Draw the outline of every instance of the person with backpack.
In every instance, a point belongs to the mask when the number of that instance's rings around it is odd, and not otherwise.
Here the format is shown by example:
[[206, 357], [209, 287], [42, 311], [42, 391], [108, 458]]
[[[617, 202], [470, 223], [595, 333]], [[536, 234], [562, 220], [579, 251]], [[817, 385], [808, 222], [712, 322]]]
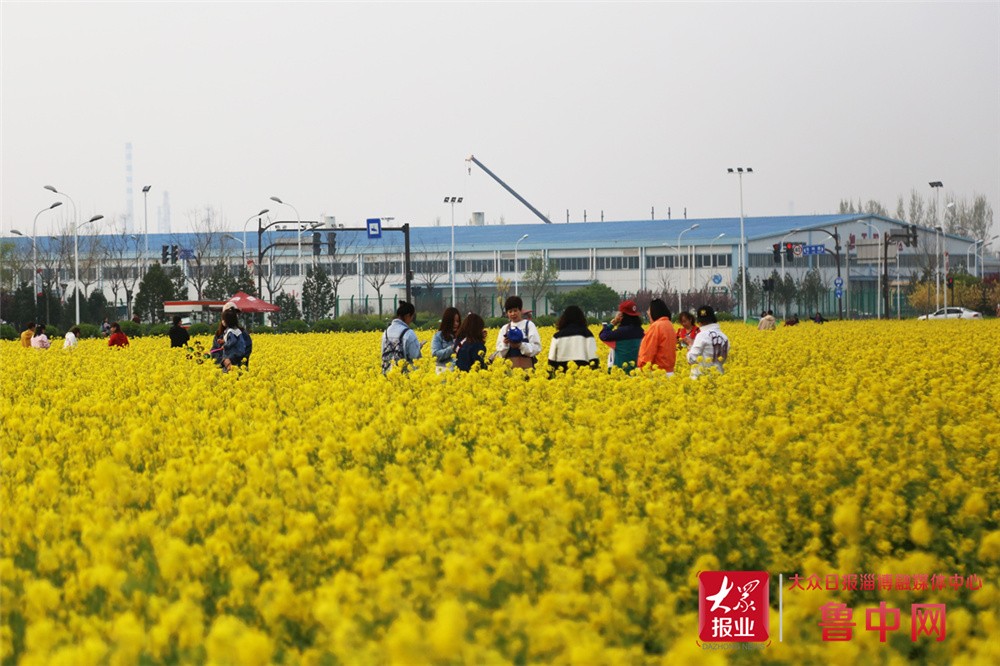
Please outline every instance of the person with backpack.
[[209, 353], [226, 373], [234, 366], [238, 366], [247, 358], [247, 341], [243, 329], [239, 326], [237, 312], [235, 308], [222, 311], [222, 320], [216, 333], [213, 349]]
[[634, 300], [629, 299], [624, 301], [619, 305], [617, 313], [610, 323], [605, 323], [599, 334], [599, 338], [612, 349], [609, 355], [609, 369], [614, 366], [621, 367], [628, 375], [636, 366], [639, 350], [644, 334], [641, 317]]
[[392, 367], [401, 362], [405, 363], [402, 372], [407, 372], [415, 360], [421, 358], [421, 344], [418, 340], [416, 334], [410, 327], [415, 318], [415, 308], [411, 303], [401, 300], [396, 311], [396, 318], [392, 320], [383, 335], [381, 343], [382, 357], [382, 373], [387, 374]]
[[701, 326], [701, 331], [687, 354], [687, 360], [691, 367], [691, 378], [696, 379], [713, 367], [723, 374], [725, 363], [730, 351], [730, 343], [728, 337], [722, 332], [713, 309], [710, 305], [704, 305], [698, 309], [698, 322]]
[[510, 321], [500, 329], [497, 340], [493, 357], [510, 359], [513, 367], [525, 369], [534, 367], [542, 348], [537, 326], [531, 324], [530, 320], [523, 319], [523, 300], [518, 296], [511, 296], [506, 299], [504, 309]]

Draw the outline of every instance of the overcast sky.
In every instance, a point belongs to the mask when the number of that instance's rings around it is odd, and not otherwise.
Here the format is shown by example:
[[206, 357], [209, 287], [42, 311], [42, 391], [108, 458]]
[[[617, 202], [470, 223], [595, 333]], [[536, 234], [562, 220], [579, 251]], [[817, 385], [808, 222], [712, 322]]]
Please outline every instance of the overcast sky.
[[[41, 186], [50, 184], [74, 197], [81, 219], [98, 212], [112, 219], [126, 212], [125, 144], [133, 145], [136, 220], [142, 228], [142, 185], [150, 184], [150, 230], [164, 191], [170, 193], [174, 231], [188, 229], [194, 210], [214, 206], [234, 229], [264, 206], [295, 218], [267, 199], [274, 194], [295, 205], [304, 220], [330, 214], [349, 227], [369, 217], [390, 216], [416, 225], [451, 224], [445, 194], [466, 197], [454, 212], [460, 225], [474, 211], [484, 211], [487, 222], [532, 223], [539, 220], [475, 166], [469, 175], [465, 158], [472, 153], [555, 222], [583, 219], [647, 219], [653, 205], [657, 215], [704, 217], [739, 215], [739, 187], [725, 167], [750, 165], [756, 172], [743, 180], [746, 215], [834, 213], [841, 198], [876, 198], [894, 211], [897, 196], [942, 179], [946, 196], [986, 195], [1000, 218], [1000, 3], [463, 3], [17, 3], [0, 4], [2, 76], [0, 95], [0, 227], [26, 230], [35, 214], [56, 199]], [[38, 221], [56, 223], [65, 206]]]

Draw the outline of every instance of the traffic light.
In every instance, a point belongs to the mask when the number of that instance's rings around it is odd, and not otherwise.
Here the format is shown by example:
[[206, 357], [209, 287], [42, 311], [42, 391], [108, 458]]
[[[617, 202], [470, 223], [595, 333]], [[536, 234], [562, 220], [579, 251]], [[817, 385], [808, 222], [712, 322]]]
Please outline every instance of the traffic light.
[[328, 252], [329, 256], [334, 256], [336, 253], [336, 232], [327, 232], [327, 242]]
[[179, 249], [178, 245], [175, 244], [171, 246], [171, 255], [170, 253], [171, 260], [171, 264], [176, 264], [178, 260]]
[[951, 290], [954, 286], [954, 277], [950, 275], [946, 278], [947, 287]]
[[161, 250], [161, 264], [167, 264], [169, 257], [169, 245], [163, 244]]
[[773, 246], [773, 259], [776, 264], [781, 263], [781, 255], [780, 244], [776, 243]]
[[319, 256], [321, 253], [321, 232], [313, 232], [312, 237], [312, 248], [314, 256]]
[[790, 242], [785, 242], [785, 257], [788, 262], [792, 262], [794, 259], [794, 245]]
[[774, 279], [768, 278], [763, 280], [763, 290], [766, 292], [770, 292], [774, 291]]
[[905, 244], [908, 246], [917, 247], [917, 226], [910, 224], [908, 231], [909, 237], [907, 242]]

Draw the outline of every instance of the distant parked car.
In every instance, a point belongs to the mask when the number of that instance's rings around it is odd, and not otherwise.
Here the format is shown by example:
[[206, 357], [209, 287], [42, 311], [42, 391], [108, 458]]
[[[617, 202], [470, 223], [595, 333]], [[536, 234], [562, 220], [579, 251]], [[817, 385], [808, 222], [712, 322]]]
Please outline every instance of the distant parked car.
[[918, 317], [918, 320], [953, 319], [982, 319], [981, 313], [961, 307], [949, 307], [947, 308], [942, 308], [931, 314]]

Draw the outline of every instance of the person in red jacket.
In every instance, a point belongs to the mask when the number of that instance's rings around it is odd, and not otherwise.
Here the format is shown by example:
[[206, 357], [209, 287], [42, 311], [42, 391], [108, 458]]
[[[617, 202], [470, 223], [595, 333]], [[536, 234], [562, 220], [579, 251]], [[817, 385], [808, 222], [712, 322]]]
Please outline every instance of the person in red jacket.
[[119, 323], [117, 322], [111, 324], [110, 332], [111, 331], [108, 341], [109, 347], [125, 347], [129, 345], [129, 340], [122, 330]]
[[665, 302], [661, 299], [654, 299], [650, 304], [647, 314], [652, 323], [644, 335], [639, 351], [637, 366], [641, 368], [650, 364], [672, 376], [675, 368], [677, 345], [677, 338], [671, 320], [671, 312]]

